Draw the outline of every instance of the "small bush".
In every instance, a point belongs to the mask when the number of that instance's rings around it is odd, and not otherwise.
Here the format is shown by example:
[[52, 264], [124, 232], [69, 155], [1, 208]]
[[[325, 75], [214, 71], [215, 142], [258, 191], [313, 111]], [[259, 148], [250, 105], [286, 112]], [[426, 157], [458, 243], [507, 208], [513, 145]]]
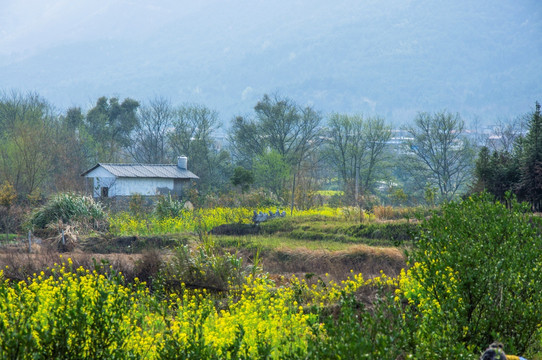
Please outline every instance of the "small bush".
[[371, 216], [365, 209], [357, 207], [345, 207], [341, 209], [341, 210], [344, 220], [349, 221], [358, 221], [360, 222], [371, 219]]
[[131, 215], [137, 218], [141, 218], [143, 215], [145, 211], [144, 200], [143, 196], [140, 194], [134, 194], [129, 198], [128, 208]]
[[380, 206], [376, 206], [372, 209], [374, 214], [377, 219], [386, 220], [390, 220], [395, 218], [395, 212], [393, 207], [391, 206], [384, 206], [378, 205]]
[[156, 203], [154, 210], [154, 214], [158, 219], [162, 220], [170, 218], [177, 218], [181, 216], [184, 209], [184, 204], [168, 195], [169, 196], [161, 196]]
[[253, 274], [258, 270], [257, 263], [253, 266], [243, 264], [243, 259], [235, 254], [231, 254], [227, 252], [221, 252], [219, 248], [215, 246], [210, 238], [207, 238], [193, 250], [187, 245], [180, 246], [175, 249], [170, 262], [166, 264], [161, 276], [166, 288], [173, 288], [177, 287], [183, 283], [188, 287], [197, 288], [205, 288], [218, 291], [226, 290], [233, 286], [244, 284], [246, 276]]
[[31, 214], [28, 222], [32, 228], [44, 229], [49, 225], [61, 222], [65, 224], [72, 224], [76, 223], [85, 227], [99, 228], [106, 216], [105, 212], [100, 204], [95, 202], [91, 197], [70, 193], [62, 193], [54, 196], [44, 205], [36, 211]]

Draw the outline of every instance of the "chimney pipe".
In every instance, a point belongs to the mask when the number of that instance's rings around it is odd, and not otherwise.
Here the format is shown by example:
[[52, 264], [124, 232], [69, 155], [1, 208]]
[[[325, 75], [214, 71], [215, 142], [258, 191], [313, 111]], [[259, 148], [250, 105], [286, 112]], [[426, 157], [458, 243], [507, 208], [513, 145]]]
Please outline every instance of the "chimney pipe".
[[178, 165], [177, 163], [178, 168], [185, 170], [187, 170], [187, 157], [185, 156], [179, 156], [178, 159]]

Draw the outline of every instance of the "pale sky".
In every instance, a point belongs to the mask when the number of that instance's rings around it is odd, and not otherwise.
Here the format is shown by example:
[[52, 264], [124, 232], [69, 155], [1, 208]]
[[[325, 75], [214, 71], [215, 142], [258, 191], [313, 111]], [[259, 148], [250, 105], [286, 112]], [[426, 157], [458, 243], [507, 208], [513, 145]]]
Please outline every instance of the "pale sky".
[[239, 112], [250, 111], [263, 94], [277, 91], [303, 104], [309, 104], [325, 111], [378, 113], [400, 121], [410, 118], [418, 111], [447, 109], [473, 115], [518, 114], [537, 100], [542, 100], [542, 69], [542, 1], [538, 0], [265, 0], [0, 0], [0, 92], [12, 89], [37, 92], [62, 109], [75, 105], [89, 106], [100, 96], [133, 97], [141, 101], [157, 95], [171, 98], [174, 103], [196, 102], [211, 106], [228, 118]]
[[0, 4], [0, 53], [5, 55], [32, 52], [43, 48], [85, 39], [137, 39], [137, 37], [151, 34], [156, 28], [176, 19], [188, 15], [204, 2], [192, 1], [161, 1], [99, 0], [2, 0]]

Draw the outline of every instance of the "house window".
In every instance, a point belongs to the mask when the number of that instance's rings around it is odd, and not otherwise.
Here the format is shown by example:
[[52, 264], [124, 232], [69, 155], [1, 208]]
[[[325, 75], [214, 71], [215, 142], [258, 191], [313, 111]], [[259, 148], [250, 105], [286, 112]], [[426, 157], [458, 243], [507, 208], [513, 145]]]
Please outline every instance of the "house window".
[[101, 190], [101, 197], [107, 198], [108, 196], [109, 188], [107, 187], [102, 187]]

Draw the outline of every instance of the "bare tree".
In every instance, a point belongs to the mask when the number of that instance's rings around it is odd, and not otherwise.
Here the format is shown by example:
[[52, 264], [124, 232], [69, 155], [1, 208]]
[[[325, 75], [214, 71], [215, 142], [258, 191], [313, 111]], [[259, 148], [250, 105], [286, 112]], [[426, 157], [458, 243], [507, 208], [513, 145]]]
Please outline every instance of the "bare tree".
[[513, 152], [514, 145], [519, 137], [521, 137], [524, 130], [525, 125], [523, 119], [518, 118], [510, 121], [499, 120], [493, 128], [493, 133], [486, 141], [487, 147], [493, 151], [502, 151], [506, 152], [510, 154]]
[[453, 115], [447, 112], [434, 113], [436, 114], [419, 113], [414, 122], [414, 126], [405, 128], [411, 138], [404, 142], [404, 150], [405, 154], [404, 163], [409, 164], [417, 177], [426, 179], [426, 183], [420, 183], [419, 185], [425, 187], [427, 183], [437, 186], [442, 200], [449, 201], [468, 184], [472, 175], [474, 156], [474, 148], [463, 133], [464, 123], [458, 114]]
[[146, 105], [140, 108], [138, 114], [139, 119], [138, 124], [134, 130], [132, 137], [133, 139], [133, 145], [129, 147], [129, 151], [134, 160], [141, 163], [153, 163], [157, 164], [166, 163], [171, 157], [171, 152], [168, 143], [168, 131], [170, 131], [174, 118], [175, 112], [171, 105], [169, 100], [159, 97], [152, 100]]
[[210, 189], [214, 187], [221, 186], [225, 183], [229, 182], [229, 170], [230, 161], [228, 152], [220, 148], [214, 136], [221, 125], [219, 121], [217, 112], [201, 105], [185, 105], [175, 111], [173, 123], [173, 129], [168, 135], [169, 144], [176, 155], [185, 155], [189, 158], [191, 171], [200, 177], [200, 189]]
[[385, 152], [384, 151], [391, 136], [391, 126], [387, 125], [382, 118], [376, 117], [370, 117], [364, 122], [363, 133], [364, 137], [365, 155], [362, 159], [361, 167], [362, 171], [360, 173], [363, 180], [362, 187], [368, 190], [372, 188], [375, 178], [375, 172], [379, 165], [384, 159]]
[[346, 192], [352, 194], [357, 201], [360, 188], [362, 193], [369, 191], [373, 187], [376, 177], [376, 170], [382, 162], [386, 145], [391, 136], [391, 127], [385, 124], [384, 120], [378, 117], [365, 119], [360, 115], [354, 115], [332, 114], [328, 121], [328, 133], [326, 151], [329, 161], [339, 174]]

